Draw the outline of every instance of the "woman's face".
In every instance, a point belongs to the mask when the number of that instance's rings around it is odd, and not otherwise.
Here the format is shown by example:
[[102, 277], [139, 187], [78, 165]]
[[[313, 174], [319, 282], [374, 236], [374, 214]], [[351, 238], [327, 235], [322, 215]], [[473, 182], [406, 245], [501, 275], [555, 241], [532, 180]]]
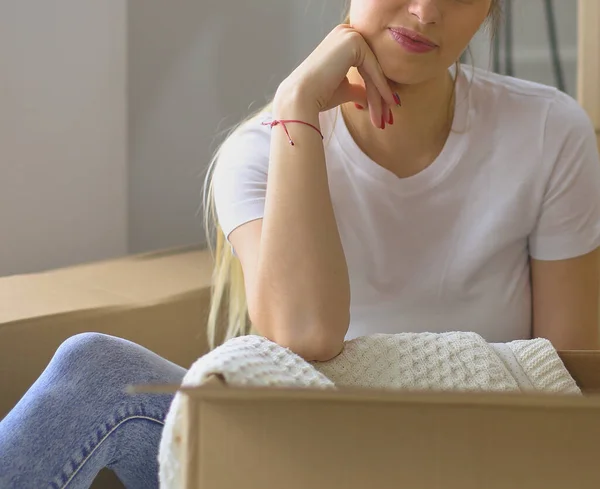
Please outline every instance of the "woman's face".
[[482, 24], [488, 16], [493, 0], [351, 0], [350, 24], [363, 35], [378, 59], [386, 76], [391, 80], [403, 84], [419, 83], [441, 75], [458, 59]]

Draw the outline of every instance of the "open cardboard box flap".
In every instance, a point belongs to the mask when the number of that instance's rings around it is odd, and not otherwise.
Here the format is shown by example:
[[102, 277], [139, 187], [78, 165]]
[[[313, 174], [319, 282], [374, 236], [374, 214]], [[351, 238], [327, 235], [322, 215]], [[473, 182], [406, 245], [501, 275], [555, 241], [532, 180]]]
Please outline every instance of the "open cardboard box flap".
[[346, 389], [335, 390], [244, 388], [227, 386], [223, 379], [213, 375], [203, 386], [178, 389], [184, 393], [183, 479], [186, 489], [229, 489], [239, 487], [247, 489], [305, 489], [309, 487], [355, 489], [378, 488], [441, 489], [572, 488], [583, 489], [600, 487], [600, 395], [600, 356], [600, 352], [560, 352], [565, 364], [586, 395], [581, 397], [534, 394], [402, 392]]
[[0, 385], [2, 393], [0, 397], [0, 419], [10, 410], [44, 369], [62, 342], [73, 335], [85, 332], [98, 332], [129, 339], [186, 368], [209, 349], [206, 338], [206, 318], [208, 314], [213, 263], [211, 253], [196, 247], [184, 247], [157, 251], [37, 273], [0, 277]]

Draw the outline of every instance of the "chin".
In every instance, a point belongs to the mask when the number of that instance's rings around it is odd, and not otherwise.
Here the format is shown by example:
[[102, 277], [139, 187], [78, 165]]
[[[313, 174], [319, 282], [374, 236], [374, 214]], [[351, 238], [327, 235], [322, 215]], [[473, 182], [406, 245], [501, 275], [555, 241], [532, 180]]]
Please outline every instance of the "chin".
[[385, 76], [391, 81], [399, 85], [414, 85], [422, 83], [434, 77], [430, 70], [425, 69], [408, 65], [409, 66], [401, 66], [397, 63], [395, 63], [391, 66], [382, 65], [382, 69]]
[[443, 76], [447, 73], [447, 69], [444, 69], [438, 62], [422, 60], [417, 61], [400, 59], [397, 55], [392, 59], [379, 58], [384, 75], [391, 81], [399, 85], [414, 85], [423, 83], [438, 77]]

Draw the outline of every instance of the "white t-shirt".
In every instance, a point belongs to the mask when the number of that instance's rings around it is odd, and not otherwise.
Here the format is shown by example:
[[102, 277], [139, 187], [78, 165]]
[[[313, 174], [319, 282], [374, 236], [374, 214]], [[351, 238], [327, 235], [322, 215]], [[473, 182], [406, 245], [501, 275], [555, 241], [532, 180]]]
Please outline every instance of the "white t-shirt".
[[[600, 245], [600, 167], [594, 131], [587, 115], [573, 99], [554, 88], [465, 67], [456, 84], [457, 98], [453, 128], [441, 153], [429, 167], [414, 176], [401, 179], [374, 162], [359, 148], [349, 133], [338, 107], [321, 114], [330, 191], [351, 281], [351, 322], [346, 339], [373, 333], [472, 331], [495, 343], [531, 337], [531, 291], [529, 257], [541, 260], [563, 260], [590, 252]], [[267, 112], [245, 124], [225, 145], [213, 177], [218, 219], [225, 235], [246, 222], [263, 217], [268, 170], [271, 129], [260, 124], [272, 117]]]

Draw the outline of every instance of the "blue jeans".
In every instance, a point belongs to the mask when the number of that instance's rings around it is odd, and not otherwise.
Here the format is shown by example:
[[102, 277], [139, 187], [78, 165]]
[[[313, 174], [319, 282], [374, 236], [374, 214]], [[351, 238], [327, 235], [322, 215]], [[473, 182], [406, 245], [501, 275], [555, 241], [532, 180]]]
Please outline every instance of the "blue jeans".
[[158, 487], [158, 448], [165, 417], [172, 399], [172, 395], [126, 394], [123, 389], [129, 384], [160, 383], [180, 383], [185, 373], [184, 369], [129, 341], [97, 333], [85, 333], [71, 337], [60, 346], [47, 368], [15, 407], [0, 423], [0, 488], [37, 488], [70, 489], [89, 488], [98, 472], [106, 467], [114, 471], [128, 489], [148, 489]]

